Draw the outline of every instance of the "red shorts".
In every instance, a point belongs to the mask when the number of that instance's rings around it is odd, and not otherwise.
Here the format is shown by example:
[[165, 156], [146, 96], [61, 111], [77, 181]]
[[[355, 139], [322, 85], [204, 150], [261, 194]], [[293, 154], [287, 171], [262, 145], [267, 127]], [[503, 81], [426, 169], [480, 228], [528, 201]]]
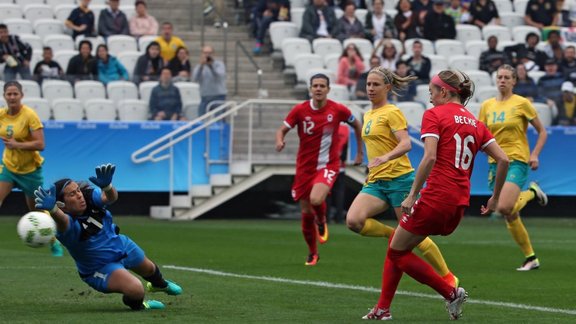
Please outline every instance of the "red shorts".
[[426, 201], [421, 198], [415, 202], [411, 215], [404, 214], [399, 222], [399, 226], [411, 233], [424, 236], [433, 235], [449, 235], [456, 229], [464, 215], [465, 210], [468, 206], [456, 206], [448, 205], [437, 202]]
[[312, 188], [315, 184], [322, 183], [326, 185], [331, 189], [339, 173], [338, 170], [338, 165], [335, 169], [330, 168], [326, 168], [320, 169], [315, 172], [308, 173], [300, 172], [297, 170], [293, 185], [291, 194], [294, 201], [298, 201], [302, 199], [308, 199], [310, 196]]

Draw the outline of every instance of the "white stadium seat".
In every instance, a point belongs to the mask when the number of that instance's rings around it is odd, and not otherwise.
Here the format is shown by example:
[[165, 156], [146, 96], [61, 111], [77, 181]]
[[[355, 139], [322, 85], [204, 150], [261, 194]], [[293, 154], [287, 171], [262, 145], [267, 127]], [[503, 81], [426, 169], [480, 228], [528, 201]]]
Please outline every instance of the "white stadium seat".
[[55, 34], [51, 35], [46, 35], [43, 40], [44, 45], [52, 48], [54, 52], [62, 50], [75, 50], [75, 45], [74, 41], [71, 36], [63, 34]]
[[91, 121], [113, 121], [117, 119], [117, 114], [116, 107], [115, 103], [111, 100], [107, 99], [88, 99], [84, 104], [84, 108], [85, 112], [86, 120]]
[[20, 80], [18, 81], [22, 86], [24, 97], [37, 98], [42, 98], [41, 90], [39, 85], [36, 81], [30, 80]]
[[510, 29], [507, 27], [496, 25], [488, 25], [483, 27], [482, 31], [483, 39], [486, 40], [491, 36], [493, 36], [493, 35], [497, 37], [499, 42], [504, 41], [511, 41], [512, 39], [512, 35]]
[[174, 85], [179, 89], [183, 104], [184, 108], [185, 107], [193, 105], [197, 105], [200, 103], [201, 99], [199, 85], [198, 83], [190, 82], [176, 82]]
[[140, 99], [148, 104], [152, 90], [152, 89], [158, 85], [158, 81], [144, 81], [139, 84], [139, 89]]
[[51, 6], [43, 4], [31, 4], [24, 7], [24, 14], [25, 18], [33, 22], [39, 19], [48, 18], [53, 18], [53, 9]]
[[476, 87], [476, 88], [486, 86], [492, 86], [493, 84], [491, 75], [486, 71], [480, 70], [466, 70], [462, 72], [464, 72], [467, 74], [474, 83]]
[[286, 66], [294, 66], [294, 59], [296, 55], [301, 54], [307, 53], [311, 53], [311, 47], [310, 43], [307, 39], [301, 38], [287, 38], [282, 41], [282, 53]]
[[330, 90], [327, 97], [332, 100], [339, 102], [345, 101], [349, 101], [350, 99], [350, 93], [347, 87], [347, 86], [339, 84], [331, 84], [330, 86]]
[[465, 46], [466, 50], [466, 54], [472, 56], [476, 57], [480, 57], [480, 54], [488, 49], [487, 41], [483, 40], [475, 40], [471, 41], [467, 41]]
[[33, 52], [38, 51], [42, 51], [44, 45], [42, 40], [38, 35], [32, 34], [19, 34], [20, 39], [24, 42], [29, 44], [32, 48]]
[[296, 72], [297, 81], [307, 82], [308, 72], [311, 69], [323, 69], [324, 65], [323, 58], [318, 55], [314, 54], [301, 54], [296, 56], [294, 63], [295, 72]]
[[324, 67], [328, 70], [333, 71], [331, 72], [337, 73], [340, 59], [340, 54], [333, 53], [335, 54], [330, 54], [325, 56], [324, 59]]
[[78, 6], [74, 4], [59, 4], [53, 6], [53, 14], [56, 19], [60, 21], [64, 21], [68, 18], [70, 14], [70, 13]]
[[416, 94], [415, 99], [420, 102], [425, 103], [429, 103], [430, 99], [429, 86], [428, 84], [421, 84], [416, 86]]
[[35, 33], [41, 37], [45, 37], [46, 35], [57, 34], [64, 34], [64, 22], [59, 20], [51, 19], [38, 19], [33, 23], [34, 27]]
[[63, 98], [72, 99], [73, 97], [73, 89], [69, 82], [60, 80], [44, 80], [42, 84], [42, 88], [43, 98], [47, 99], [51, 104], [54, 100]]
[[130, 99], [138, 99], [138, 89], [134, 83], [129, 81], [112, 81], [107, 84], [107, 90], [108, 98], [112, 100], [116, 103], [121, 100]]
[[283, 39], [288, 38], [293, 38], [298, 37], [299, 30], [295, 23], [291, 22], [272, 22], [269, 28], [270, 36], [274, 51], [275, 50], [281, 50], [282, 43]]
[[478, 70], [479, 66], [479, 58], [467, 55], [455, 55], [450, 57], [448, 61], [449, 65], [450, 68], [464, 71], [467, 70]]
[[543, 103], [532, 103], [537, 112], [538, 116], [544, 127], [548, 127], [552, 125], [553, 115], [552, 117], [552, 112], [550, 108], [547, 104]]
[[513, 12], [512, 0], [493, 0], [494, 3], [501, 18], [502, 16], [502, 14], [505, 13]]
[[466, 107], [478, 120], [481, 107], [481, 103], [472, 101], [471, 101], [467, 103]]
[[514, 0], [514, 6], [515, 12], [519, 13], [523, 15], [525, 14], [526, 8], [529, 1], [530, 0]]
[[518, 26], [524, 25], [524, 16], [525, 15], [514, 12], [502, 12], [504, 13], [500, 13], [501, 24], [506, 27], [511, 28]]
[[526, 37], [529, 33], [534, 33], [540, 37], [540, 31], [537, 27], [525, 25], [521, 26], [517, 26], [512, 28], [512, 33], [514, 37], [513, 37], [515, 41], [521, 43], [525, 43]]
[[14, 2], [18, 5], [23, 8], [26, 6], [36, 4], [44, 4], [44, 0], [15, 0]]
[[476, 40], [482, 40], [482, 32], [479, 27], [475, 25], [463, 24], [459, 24], [457, 25], [456, 26], [456, 39], [465, 43], [469, 41]]
[[28, 34], [32, 34], [34, 33], [34, 29], [32, 24], [28, 19], [18, 18], [12, 18], [10, 19], [4, 19], [2, 23], [6, 24], [10, 34], [15, 35]]
[[418, 39], [414, 38], [412, 39], [408, 39], [404, 42], [405, 52], [406, 55], [410, 56], [414, 55], [412, 49], [414, 41], [419, 40], [422, 44], [422, 54], [426, 56], [435, 54], [434, 48], [434, 44], [429, 40], [427, 39]]
[[73, 0], [46, 0], [46, 4], [51, 6], [54, 8], [60, 5], [75, 5], [77, 1]]
[[58, 62], [64, 71], [66, 71], [69, 63], [70, 59], [78, 54], [78, 52], [74, 50], [62, 50], [54, 52], [54, 61]]
[[125, 35], [114, 35], [108, 37], [107, 42], [108, 47], [110, 55], [117, 56], [120, 52], [129, 51], [138, 51], [138, 46], [135, 38], [131, 36]]
[[155, 41], [158, 37], [159, 36], [153, 35], [145, 35], [138, 38], [138, 45], [139, 51], [144, 52], [145, 52], [147, 47], [151, 42]]
[[128, 72], [130, 79], [133, 79], [134, 68], [135, 68], [137, 62], [139, 57], [142, 56], [143, 52], [131, 51], [123, 51], [117, 55], [117, 57], [121, 64], [125, 67]]
[[23, 12], [20, 6], [10, 3], [0, 3], [0, 21], [5, 21], [6, 19], [17, 18], [23, 18]]
[[30, 98], [25, 96], [22, 100], [22, 103], [34, 109], [37, 114], [42, 121], [50, 120], [52, 115], [50, 104], [47, 99], [39, 98], [34, 98], [30, 97]]
[[415, 102], [398, 102], [396, 105], [403, 113], [407, 121], [409, 126], [419, 129], [421, 128], [422, 120], [423, 115], [425, 110], [421, 103]]
[[316, 38], [312, 43], [313, 53], [319, 55], [325, 59], [328, 55], [332, 55], [336, 54], [340, 56], [343, 50], [343, 46], [337, 39], [325, 38]]
[[106, 90], [104, 86], [101, 82], [97, 81], [89, 80], [84, 80], [82, 81], [77, 81], [74, 85], [75, 98], [79, 100], [84, 103], [90, 99], [106, 99]]
[[430, 76], [431, 76], [437, 73], [442, 70], [444, 70], [448, 68], [448, 61], [446, 57], [439, 55], [429, 55], [428, 57], [431, 61], [431, 67]]
[[308, 0], [291, 0], [290, 3], [292, 8], [305, 8], [306, 6], [309, 2]]
[[536, 70], [532, 70], [527, 73], [529, 77], [531, 77], [534, 81], [537, 84], [540, 78], [541, 77], [545, 75], [547, 73], [544, 71]]
[[465, 55], [465, 48], [463, 42], [457, 40], [447, 39], [440, 39], [435, 42], [436, 55], [441, 55], [445, 57], [448, 57], [452, 55]]
[[364, 26], [366, 19], [366, 18], [368, 11], [367, 9], [360, 8], [356, 8], [358, 9], [355, 9], [355, 16], [363, 26]]
[[129, 99], [120, 101], [117, 106], [118, 113], [118, 117], [120, 121], [144, 121], [149, 119], [149, 113], [148, 102], [143, 101], [141, 100]]
[[498, 94], [498, 90], [497, 87], [493, 86], [477, 86], [474, 93], [474, 97], [473, 100], [477, 101], [475, 102], [481, 103], [488, 99], [494, 97]]
[[84, 116], [84, 109], [82, 104], [79, 100], [75, 99], [68, 98], [66, 99], [55, 99], [52, 103], [52, 109], [54, 120], [61, 121], [79, 121], [83, 120]]
[[306, 8], [291, 7], [290, 12], [291, 21], [295, 24], [298, 30], [299, 31], [300, 31], [302, 26], [303, 16], [305, 9]]
[[359, 50], [362, 56], [363, 55], [370, 55], [372, 52], [374, 48], [372, 42], [366, 39], [360, 38], [348, 38], [343, 41], [343, 48], [345, 48], [350, 44], [355, 44], [356, 46]]
[[123, 4], [125, 5], [120, 5], [119, 9], [125, 14], [128, 20], [130, 20], [131, 17], [135, 15], [135, 7], [133, 4], [129, 5]]

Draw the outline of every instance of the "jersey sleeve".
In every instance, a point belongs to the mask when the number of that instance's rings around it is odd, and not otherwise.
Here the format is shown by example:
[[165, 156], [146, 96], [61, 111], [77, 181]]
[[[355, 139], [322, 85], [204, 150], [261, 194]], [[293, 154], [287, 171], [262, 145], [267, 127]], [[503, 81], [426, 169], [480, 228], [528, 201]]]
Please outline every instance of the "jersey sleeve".
[[285, 126], [286, 126], [291, 129], [295, 127], [299, 121], [299, 117], [300, 105], [298, 105], [293, 107], [293, 108], [288, 114], [284, 121]]
[[398, 109], [397, 110], [393, 110], [389, 113], [388, 118], [388, 122], [392, 132], [395, 132], [399, 130], [406, 130], [408, 127], [407, 121], [405, 117], [402, 112]]
[[341, 104], [339, 104], [339, 109], [341, 116], [342, 119], [340, 120], [344, 121], [349, 124], [352, 124], [356, 119], [354, 115], [349, 108]]
[[426, 110], [423, 116], [421, 132], [421, 140], [427, 137], [434, 137], [438, 139], [440, 138], [440, 134], [439, 125], [438, 119], [433, 110]]
[[38, 115], [33, 111], [31, 111], [29, 118], [29, 127], [31, 130], [35, 130], [42, 129], [43, 127], [43, 125]]
[[495, 142], [495, 140], [493, 136], [487, 127], [483, 122], [479, 122], [478, 125], [479, 142], [481, 143], [480, 149], [483, 150], [490, 144], [494, 142]]
[[527, 120], [530, 121], [537, 117], [538, 117], [537, 111], [529, 100], [523, 100], [522, 105], [521, 103], [522, 111]]

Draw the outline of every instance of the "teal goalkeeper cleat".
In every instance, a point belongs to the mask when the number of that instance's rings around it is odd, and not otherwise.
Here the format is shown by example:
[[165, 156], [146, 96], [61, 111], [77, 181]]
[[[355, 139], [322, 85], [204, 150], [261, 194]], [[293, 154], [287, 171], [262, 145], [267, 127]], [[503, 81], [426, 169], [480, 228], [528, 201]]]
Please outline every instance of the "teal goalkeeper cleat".
[[64, 253], [62, 246], [58, 240], [54, 239], [54, 240], [51, 244], [51, 250], [52, 256], [57, 257], [62, 257]]
[[154, 300], [147, 300], [143, 302], [144, 309], [164, 309], [165, 307], [165, 306], [162, 302]]
[[180, 295], [182, 292], [182, 288], [178, 285], [171, 281], [167, 280], [164, 280], [167, 282], [167, 286], [164, 288], [155, 287], [149, 282], [147, 282], [146, 287], [147, 291], [152, 292], [164, 292], [169, 295]]

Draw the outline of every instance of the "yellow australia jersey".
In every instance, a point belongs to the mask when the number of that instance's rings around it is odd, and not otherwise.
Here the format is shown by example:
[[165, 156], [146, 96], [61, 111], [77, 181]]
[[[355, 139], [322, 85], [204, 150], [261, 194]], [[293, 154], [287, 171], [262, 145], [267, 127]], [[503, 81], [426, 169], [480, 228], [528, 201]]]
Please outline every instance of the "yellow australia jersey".
[[[379, 108], [370, 110], [364, 114], [363, 122], [362, 137], [366, 147], [368, 159], [370, 162], [376, 157], [381, 156], [391, 151], [398, 145], [398, 141], [394, 133], [399, 130], [407, 130], [407, 121], [399, 108], [391, 104], [389, 104]], [[369, 183], [378, 180], [391, 180], [414, 170], [407, 155], [404, 155], [398, 158], [370, 169], [367, 182]]]
[[[537, 117], [537, 112], [529, 100], [519, 95], [513, 95], [505, 101], [497, 101], [494, 97], [483, 102], [481, 108], [478, 118], [480, 121], [484, 122], [510, 160], [522, 161], [528, 163], [530, 154], [530, 150], [526, 133], [529, 121]], [[489, 163], [496, 163], [493, 159], [489, 157]]]
[[160, 55], [163, 59], [166, 62], [170, 61], [175, 55], [178, 48], [182, 47], [186, 48], [186, 46], [182, 39], [176, 36], [172, 36], [168, 43], [161, 35], [155, 39], [155, 41], [159, 43], [161, 52], [160, 51]]
[[[23, 105], [19, 113], [15, 115], [8, 115], [8, 108], [0, 108], [0, 137], [5, 138], [13, 138], [17, 141], [21, 142], [30, 140], [32, 131], [43, 128], [43, 125], [34, 110], [24, 105]], [[43, 160], [38, 151], [34, 151], [4, 148], [2, 161], [5, 167], [10, 171], [17, 174], [26, 174], [34, 171], [41, 166]]]

